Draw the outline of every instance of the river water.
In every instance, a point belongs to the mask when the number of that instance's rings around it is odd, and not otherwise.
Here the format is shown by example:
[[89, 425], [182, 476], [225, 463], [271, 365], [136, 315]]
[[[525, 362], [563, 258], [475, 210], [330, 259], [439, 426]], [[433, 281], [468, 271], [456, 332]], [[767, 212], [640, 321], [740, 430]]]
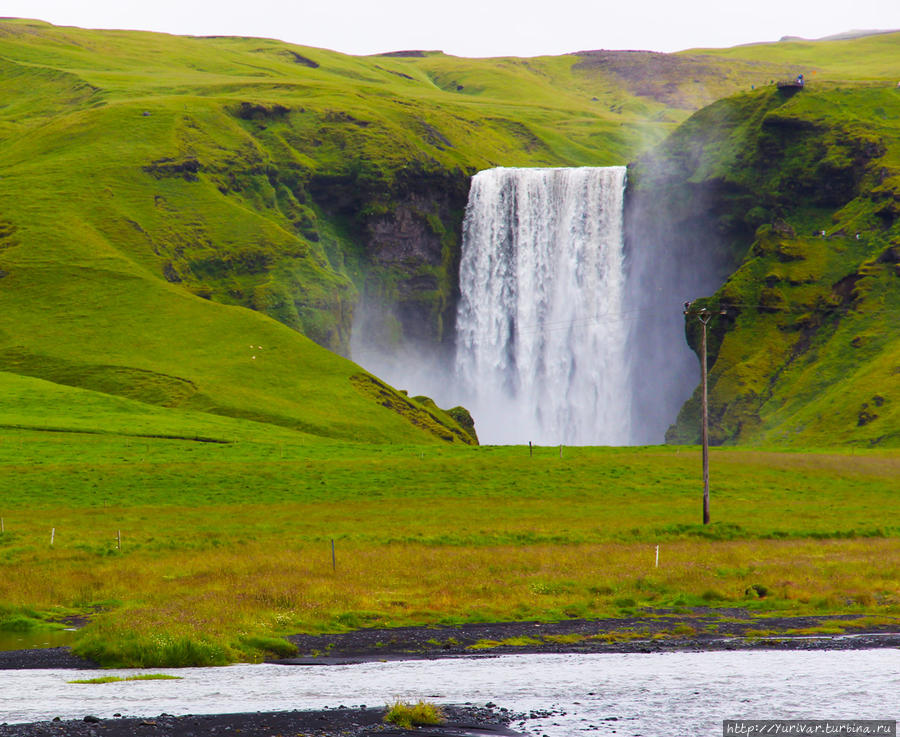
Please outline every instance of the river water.
[[75, 685], [68, 681], [105, 675], [131, 676], [141, 671], [22, 670], [0, 672], [0, 723], [79, 718], [91, 714], [107, 719], [115, 714], [143, 716], [269, 711], [366, 705], [381, 706], [396, 699], [451, 704], [491, 702], [526, 716], [511, 725], [536, 736], [573, 737], [580, 735], [721, 735], [723, 719], [896, 719], [900, 713], [900, 652], [890, 649], [854, 651], [816, 651], [688, 652], [641, 654], [551, 654], [472, 657], [432, 661], [406, 661], [338, 666], [237, 665], [228, 667], [150, 671], [181, 676], [180, 680], [133, 681], [98, 685]]

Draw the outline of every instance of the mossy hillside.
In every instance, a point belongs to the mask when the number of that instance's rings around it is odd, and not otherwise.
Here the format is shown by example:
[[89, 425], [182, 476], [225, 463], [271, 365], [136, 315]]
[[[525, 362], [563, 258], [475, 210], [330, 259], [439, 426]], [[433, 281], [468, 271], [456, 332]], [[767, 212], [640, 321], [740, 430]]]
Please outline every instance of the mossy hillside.
[[[898, 370], [900, 295], [896, 250], [900, 237], [897, 221], [900, 179], [900, 95], [884, 85], [853, 85], [813, 84], [791, 98], [770, 90], [720, 102], [694, 116], [667, 144], [662, 155], [678, 176], [704, 189], [718, 215], [716, 228], [737, 257], [742, 246], [747, 249], [737, 270], [711, 299], [697, 303], [728, 314], [712, 318], [710, 342], [711, 439], [715, 442], [773, 442], [811, 445], [838, 443], [896, 445], [900, 440], [900, 374]], [[699, 398], [695, 393], [667, 437], [674, 441], [691, 441], [697, 437]], [[693, 347], [697, 345], [699, 326], [689, 319], [686, 330]]]
[[[445, 340], [452, 323], [459, 226], [470, 172], [495, 165], [570, 165], [619, 163], [668, 132], [693, 107], [764, 80], [779, 68], [758, 61], [718, 63], [708, 57], [651, 55], [622, 52], [584, 53], [551, 58], [471, 60], [430, 53], [360, 58], [263, 39], [175, 37], [159, 34], [57, 28], [37, 21], [6, 20], [0, 29], [6, 105], [0, 123], [9, 162], [33, 162], [44, 176], [8, 180], [15, 190], [40, 193], [32, 213], [55, 212], [64, 197], [72, 214], [56, 226], [78, 218], [158, 275], [210, 299], [260, 310], [332, 349], [346, 352], [353, 311], [361, 293], [397, 306], [394, 325], [380, 326], [385, 335], [421, 330], [417, 338]], [[427, 252], [407, 252], [397, 234], [412, 224]], [[820, 45], [812, 55], [827, 59], [828, 47]], [[664, 78], [665, 95], [656, 94]]]
[[[151, 34], [81, 31], [27, 21], [3, 22], [4, 90], [17, 103], [4, 109], [5, 147], [15, 189], [42, 193], [33, 211], [56, 211], [63, 197], [72, 213], [161, 276], [207, 298], [261, 310], [330, 348], [346, 352], [354, 306], [363, 287], [391, 300], [409, 300], [412, 312], [424, 304], [433, 338], [441, 339], [450, 309], [459, 228], [470, 172], [493, 165], [613, 163], [647, 134], [622, 125], [639, 120], [639, 113], [598, 114], [584, 92], [555, 84], [568, 75], [572, 60], [548, 60], [537, 69], [516, 60], [480, 62], [439, 57], [360, 59], [258, 39], [195, 39]], [[399, 209], [435, 240], [436, 254], [365, 254], [364, 245], [371, 231], [393, 226]], [[451, 68], [459, 70], [466, 84], [445, 82]]]

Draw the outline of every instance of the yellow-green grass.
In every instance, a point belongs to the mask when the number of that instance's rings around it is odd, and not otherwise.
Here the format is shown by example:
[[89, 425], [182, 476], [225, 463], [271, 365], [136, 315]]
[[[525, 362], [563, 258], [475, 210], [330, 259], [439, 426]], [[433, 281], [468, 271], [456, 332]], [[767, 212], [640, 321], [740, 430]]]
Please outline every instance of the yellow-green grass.
[[[529, 450], [518, 447], [374, 446], [287, 442], [248, 434], [228, 444], [131, 436], [3, 430], [0, 434], [0, 475], [5, 533], [0, 538], [0, 600], [8, 617], [27, 612], [40, 619], [90, 612], [93, 620], [78, 636], [77, 650], [109, 664], [151, 667], [251, 660], [288, 649], [280, 636], [300, 632], [342, 631], [359, 627], [639, 614], [645, 608], [744, 607], [756, 612], [894, 615], [900, 607], [896, 480], [900, 461], [896, 453], [713, 451], [712, 526], [701, 526], [698, 451], [684, 448], [568, 449], [561, 460], [556, 448]], [[752, 591], [754, 584], [768, 591], [762, 599]], [[335, 540], [336, 568], [332, 569], [331, 540]], [[660, 567], [654, 567], [656, 545], [660, 546]]]
[[416, 726], [440, 724], [443, 720], [443, 713], [440, 707], [421, 700], [414, 704], [405, 703], [398, 700], [388, 708], [384, 718], [385, 723], [393, 724], [401, 728], [409, 730]]
[[816, 41], [790, 40], [773, 43], [748, 44], [727, 49], [694, 49], [680, 53], [689, 56], [704, 56], [722, 63], [729, 59], [769, 64], [781, 64], [787, 69], [804, 73], [806, 81], [813, 84], [826, 80], [885, 80], [896, 76], [896, 53], [900, 33], [894, 32], [844, 40]]
[[180, 680], [181, 677], [168, 674], [141, 674], [137, 675], [124, 677], [116, 676], [107, 676], [88, 679], [80, 679], [67, 682], [73, 684], [96, 685], [101, 684], [125, 682], [155, 680]]
[[481, 639], [466, 648], [469, 650], [480, 650], [493, 649], [499, 647], [526, 647], [540, 645], [542, 641], [532, 637], [522, 636], [512, 637], [499, 641], [487, 639]]

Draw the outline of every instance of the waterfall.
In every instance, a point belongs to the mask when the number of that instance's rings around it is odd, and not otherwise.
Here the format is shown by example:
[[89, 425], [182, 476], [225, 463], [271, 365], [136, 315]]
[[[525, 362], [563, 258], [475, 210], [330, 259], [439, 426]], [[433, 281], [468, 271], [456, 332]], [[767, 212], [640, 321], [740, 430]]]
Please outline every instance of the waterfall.
[[463, 229], [455, 368], [468, 409], [472, 411], [482, 443], [510, 443], [620, 445], [630, 442], [630, 391], [625, 348], [623, 221], [625, 167], [583, 168], [500, 168], [483, 171], [473, 177]]

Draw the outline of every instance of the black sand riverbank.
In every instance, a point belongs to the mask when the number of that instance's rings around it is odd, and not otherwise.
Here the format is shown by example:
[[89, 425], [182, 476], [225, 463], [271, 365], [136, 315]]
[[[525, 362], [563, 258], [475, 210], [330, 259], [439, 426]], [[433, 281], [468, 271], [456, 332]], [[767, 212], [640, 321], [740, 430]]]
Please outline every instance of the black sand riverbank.
[[[349, 708], [323, 710], [237, 714], [174, 716], [164, 714], [156, 717], [99, 719], [90, 717], [81, 720], [53, 721], [23, 724], [0, 725], [0, 737], [134, 737], [200, 737], [208, 735], [219, 735], [233, 737], [284, 737], [300, 735], [310, 737], [389, 737], [413, 733], [383, 723], [385, 709]], [[520, 734], [508, 729], [508, 719], [501, 713], [486, 708], [468, 707], [444, 707], [446, 722], [438, 726], [418, 728], [414, 733], [442, 737], [470, 737], [511, 736]]]
[[[411, 659], [431, 659], [535, 653], [634, 653], [718, 650], [858, 650], [878, 648], [900, 648], [899, 627], [848, 615], [801, 617], [762, 616], [742, 610], [703, 610], [688, 612], [657, 611], [640, 617], [552, 622], [475, 623], [449, 627], [419, 627], [357, 630], [339, 634], [290, 636], [299, 649], [298, 657], [270, 661], [290, 666], [325, 665]], [[324, 710], [263, 713], [95, 719], [0, 725], [0, 737], [198, 737], [205, 735], [225, 735], [247, 737], [361, 737], [411, 734], [383, 723], [384, 708], [342, 707]], [[446, 708], [447, 724], [418, 729], [416, 733], [450, 737], [478, 737], [482, 735], [517, 735], [508, 727], [512, 716], [506, 710], [466, 706]], [[0, 652], [0, 670], [47, 668], [55, 669], [96, 668], [97, 664], [79, 659], [66, 648]]]
[[[369, 628], [336, 634], [289, 636], [289, 640], [298, 646], [298, 656], [268, 661], [288, 665], [325, 665], [412, 659], [435, 659], [465, 656], [487, 656], [515, 653], [638, 653], [680, 651], [748, 650], [858, 650], [880, 648], [900, 648], [900, 627], [896, 624], [869, 624], [863, 616], [839, 615], [787, 617], [753, 615], [742, 609], [706, 609], [688, 613], [674, 613], [661, 610], [647, 616], [589, 620], [579, 619], [545, 622], [472, 623], [456, 626]], [[76, 657], [66, 647], [0, 652], [0, 670], [61, 668], [66, 669], [92, 669], [99, 665]]]
[[732, 609], [677, 614], [660, 610], [652, 616], [595, 620], [565, 620], [557, 622], [519, 622], [467, 624], [453, 627], [419, 627], [357, 630], [341, 634], [319, 635], [299, 635], [288, 637], [299, 649], [298, 657], [281, 659], [272, 662], [299, 665], [327, 664], [406, 659], [427, 659], [480, 655], [551, 653], [639, 653], [677, 651], [777, 649], [782, 650], [856, 650], [878, 648], [900, 648], [900, 628], [896, 625], [869, 625], [861, 617], [847, 616], [767, 617], [751, 616], [746, 610]]

